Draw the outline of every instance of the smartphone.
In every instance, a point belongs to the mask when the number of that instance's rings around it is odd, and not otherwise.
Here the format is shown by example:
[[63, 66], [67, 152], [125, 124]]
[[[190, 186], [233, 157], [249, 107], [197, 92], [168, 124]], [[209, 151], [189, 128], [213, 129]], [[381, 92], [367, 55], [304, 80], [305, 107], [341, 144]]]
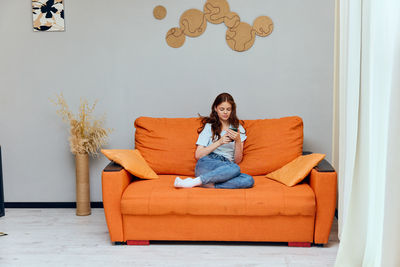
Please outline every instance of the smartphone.
[[[229, 129], [234, 131], [236, 132], [239, 130], [237, 128], [231, 127]], [[231, 139], [232, 141], [231, 142], [235, 141], [232, 139]]]

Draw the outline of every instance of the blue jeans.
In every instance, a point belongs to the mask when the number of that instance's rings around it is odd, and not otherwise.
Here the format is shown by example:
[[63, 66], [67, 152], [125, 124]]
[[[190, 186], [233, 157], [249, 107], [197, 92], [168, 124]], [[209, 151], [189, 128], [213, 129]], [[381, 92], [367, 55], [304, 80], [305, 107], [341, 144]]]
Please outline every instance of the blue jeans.
[[252, 176], [240, 172], [240, 168], [238, 165], [224, 157], [214, 153], [210, 153], [210, 154], [199, 159], [196, 165], [195, 169], [195, 173], [196, 177], [200, 177], [203, 184], [214, 183], [215, 188], [231, 189], [244, 188], [250, 188], [254, 185], [254, 180]]

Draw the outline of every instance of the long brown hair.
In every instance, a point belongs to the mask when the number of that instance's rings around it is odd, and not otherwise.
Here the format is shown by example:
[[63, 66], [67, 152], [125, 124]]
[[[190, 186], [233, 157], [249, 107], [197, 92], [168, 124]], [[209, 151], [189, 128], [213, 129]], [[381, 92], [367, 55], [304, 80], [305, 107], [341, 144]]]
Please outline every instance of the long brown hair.
[[[215, 108], [224, 102], [228, 102], [232, 107], [230, 116], [228, 121], [234, 128], [239, 128], [239, 120], [236, 114], [236, 106], [235, 102], [233, 98], [230, 94], [226, 93], [220, 93], [216, 98], [213, 103], [211, 107], [211, 112], [208, 117], [199, 115], [201, 119], [202, 126], [198, 130], [198, 134], [202, 131], [207, 123], [211, 123], [212, 135], [212, 141], [217, 140], [221, 138], [222, 124], [219, 119], [218, 114], [215, 110]], [[242, 124], [244, 122], [240, 121]]]

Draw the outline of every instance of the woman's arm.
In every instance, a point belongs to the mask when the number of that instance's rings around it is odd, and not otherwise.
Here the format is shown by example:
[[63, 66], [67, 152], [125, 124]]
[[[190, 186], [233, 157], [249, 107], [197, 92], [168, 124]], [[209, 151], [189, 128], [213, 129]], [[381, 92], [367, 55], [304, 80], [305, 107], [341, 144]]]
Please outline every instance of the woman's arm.
[[240, 133], [237, 132], [230, 129], [226, 131], [228, 135], [235, 143], [235, 148], [234, 161], [237, 165], [238, 164], [242, 161], [243, 157], [243, 143], [241, 140]]
[[227, 135], [229, 134], [226, 134], [223, 136], [217, 141], [206, 147], [199, 145], [198, 144], [195, 154], [196, 161], [203, 157], [209, 154], [215, 150], [215, 149], [224, 144], [230, 143], [233, 140]]
[[237, 165], [238, 164], [242, 161], [243, 157], [243, 142], [239, 141], [235, 141], [235, 148], [234, 161]]

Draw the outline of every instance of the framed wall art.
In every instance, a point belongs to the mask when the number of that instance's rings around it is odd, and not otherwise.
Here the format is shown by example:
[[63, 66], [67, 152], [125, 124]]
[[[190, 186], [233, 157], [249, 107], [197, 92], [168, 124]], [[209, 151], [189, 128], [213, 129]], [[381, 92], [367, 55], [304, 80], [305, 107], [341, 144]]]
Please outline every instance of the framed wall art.
[[63, 0], [32, 0], [33, 25], [33, 31], [64, 31], [64, 9]]

